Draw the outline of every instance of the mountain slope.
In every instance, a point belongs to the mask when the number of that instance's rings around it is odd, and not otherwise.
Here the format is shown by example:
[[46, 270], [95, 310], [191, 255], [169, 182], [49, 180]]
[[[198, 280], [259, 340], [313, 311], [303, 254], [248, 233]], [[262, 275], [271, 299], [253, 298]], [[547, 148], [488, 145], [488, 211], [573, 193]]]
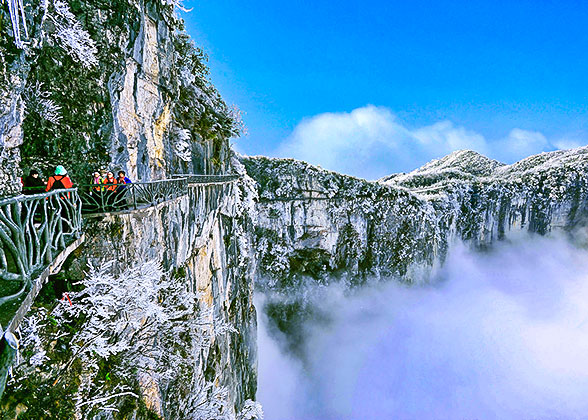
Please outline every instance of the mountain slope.
[[540, 154], [508, 166], [470, 151], [459, 151], [428, 164], [410, 173], [388, 177], [378, 182], [371, 182], [323, 170], [297, 160], [256, 157], [241, 158], [248, 174], [256, 181], [259, 197], [255, 222], [255, 238], [260, 270], [269, 280], [268, 285], [292, 286], [307, 276], [325, 280], [337, 274], [354, 283], [370, 277], [395, 277], [407, 282], [422, 281], [437, 262], [442, 261], [450, 243], [456, 239], [470, 241], [476, 246], [485, 246], [519, 231], [545, 234], [553, 230], [570, 231], [583, 223], [588, 210], [588, 148]]

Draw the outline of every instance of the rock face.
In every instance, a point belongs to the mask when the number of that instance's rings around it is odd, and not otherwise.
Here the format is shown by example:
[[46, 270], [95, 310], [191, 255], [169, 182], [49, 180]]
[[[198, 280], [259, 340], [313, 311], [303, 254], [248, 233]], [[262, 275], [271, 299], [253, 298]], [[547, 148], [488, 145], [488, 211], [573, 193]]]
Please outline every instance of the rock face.
[[228, 170], [229, 152], [228, 137], [236, 132], [230, 109], [226, 106], [214, 88], [200, 72], [204, 72], [201, 54], [191, 43], [190, 39], [178, 30], [182, 25], [170, 7], [162, 7], [156, 3], [133, 0], [130, 5], [137, 11], [137, 17], [126, 26], [124, 39], [117, 42], [127, 46], [120, 55], [121, 69], [113, 72], [108, 78], [108, 91], [113, 120], [109, 123], [109, 144], [111, 165], [126, 170], [132, 178], [146, 181], [166, 178], [177, 173], [222, 173]]
[[187, 285], [187, 290], [198, 295], [202, 311], [209, 309], [210, 321], [223, 322], [234, 328], [231, 332], [221, 335], [211, 332], [200, 352], [192, 361], [192, 372], [178, 371], [175, 377], [163, 384], [152, 378], [142, 379], [156, 389], [147, 397], [147, 406], [160, 407], [159, 414], [170, 419], [190, 418], [186, 401], [189, 395], [198, 395], [197, 387], [207, 382], [226, 389], [232, 413], [227, 413], [229, 419], [242, 409], [247, 399], [254, 400], [256, 391], [256, 316], [253, 304], [253, 266], [247, 256], [251, 254], [250, 245], [239, 221], [244, 216], [238, 194], [239, 186], [235, 183], [192, 186], [188, 196], [155, 207], [125, 215], [107, 217], [90, 225], [87, 230], [97, 233], [86, 244], [77, 264], [93, 260], [95, 264], [108, 260], [115, 261], [115, 271], [123, 272], [127, 268], [143, 261], [162, 261], [165, 269], [175, 272], [173, 280]]
[[[196, 132], [190, 132], [191, 127], [178, 120], [174, 108], [181, 106], [179, 98], [188, 80], [182, 79], [181, 70], [173, 30], [173, 18], [168, 14], [164, 14], [150, 3], [137, 2], [136, 6], [139, 10], [138, 32], [129, 31], [127, 43], [133, 47], [124, 62], [123, 69], [112, 74], [108, 86], [112, 109], [112, 129], [110, 147], [111, 162], [114, 166], [126, 169], [132, 179], [150, 180], [166, 178], [175, 173], [212, 173], [226, 170], [226, 141], [219, 137], [218, 142], [223, 151], [218, 151], [216, 167], [211, 163], [215, 152], [210, 141], [206, 141]], [[193, 113], [198, 113], [198, 107], [204, 106], [195, 101]], [[213, 103], [201, 90], [202, 100]], [[177, 137], [182, 134], [186, 137], [183, 141]]]
[[[113, 407], [127, 415], [115, 418], [154, 418], [177, 419], [222, 417], [233, 419], [254, 400], [257, 386], [256, 359], [256, 313], [253, 304], [254, 265], [248, 236], [243, 228], [247, 216], [241, 192], [243, 185], [231, 183], [192, 185], [188, 195], [146, 209], [87, 220], [87, 240], [70, 262], [63, 276], [87, 283], [87, 267], [102, 267], [103, 275], [113, 275], [119, 291], [110, 297], [103, 285], [98, 288], [105, 296], [84, 292], [80, 295], [71, 292], [74, 312], [79, 304], [85, 316], [80, 325], [68, 323], [70, 330], [92, 331], [91, 302], [95, 299], [120, 299], [120, 304], [114, 303], [115, 321], [100, 314], [99, 325], [109, 322], [119, 331], [113, 335], [107, 330], [100, 334], [105, 348], [99, 347], [79, 367], [66, 368], [76, 357], [75, 353], [66, 357], [52, 341], [64, 342], [63, 348], [75, 346], [81, 334], [64, 334], [58, 307], [53, 313], [61, 332], [60, 339], [42, 327], [32, 333], [26, 328], [24, 352], [48, 354], [50, 362], [37, 369], [31, 380], [29, 360], [15, 368], [16, 378], [5, 394], [1, 410], [7, 418], [14, 418], [19, 407], [31, 415], [48, 409], [54, 419], [69, 418], [98, 418], [108, 412], [79, 403], [97, 396], [128, 392], [113, 402]], [[153, 264], [162, 265], [164, 275], [140, 290], [134, 290], [132, 270]], [[49, 386], [61, 370], [61, 386], [70, 394], [64, 407], [59, 408], [52, 402], [64, 398]], [[29, 326], [48, 317], [43, 313], [34, 312], [24, 324]], [[92, 369], [94, 358], [98, 367], [106, 363], [110, 383], [105, 387], [102, 368]], [[164, 324], [157, 321], [160, 309], [168, 314]], [[195, 296], [194, 309], [187, 305], [186, 296]], [[110, 357], [106, 348], [121, 348], [125, 350], [116, 350]], [[98, 304], [99, 312], [107, 312], [106, 306]], [[144, 302], [142, 307], [134, 307], [134, 302]], [[46, 390], [38, 397], [36, 389]], [[156, 300], [144, 300], [151, 294]]]
[[255, 240], [260, 271], [269, 279], [269, 286], [290, 286], [306, 275], [320, 280], [339, 275], [351, 282], [360, 282], [368, 276], [394, 277], [410, 283], [425, 278], [436, 262], [442, 262], [448, 247], [455, 238], [470, 241], [480, 248], [519, 230], [543, 234], [556, 229], [570, 231], [584, 222], [588, 208], [588, 148], [584, 147], [575, 150], [546, 153], [528, 158], [512, 165], [504, 165], [470, 151], [457, 152], [409, 173], [387, 177], [378, 182], [371, 182], [323, 170], [298, 161], [257, 157], [242, 159], [248, 174], [256, 181], [259, 194], [255, 227]]
[[[24, 104], [20, 95], [24, 87], [23, 75], [23, 71], [15, 71], [8, 82], [4, 86], [0, 87], [0, 169], [0, 197], [18, 194], [21, 190], [21, 183], [19, 178], [21, 174], [20, 165], [20, 157], [19, 148], [23, 141], [22, 124], [24, 116]], [[20, 69], [16, 65], [15, 69]]]

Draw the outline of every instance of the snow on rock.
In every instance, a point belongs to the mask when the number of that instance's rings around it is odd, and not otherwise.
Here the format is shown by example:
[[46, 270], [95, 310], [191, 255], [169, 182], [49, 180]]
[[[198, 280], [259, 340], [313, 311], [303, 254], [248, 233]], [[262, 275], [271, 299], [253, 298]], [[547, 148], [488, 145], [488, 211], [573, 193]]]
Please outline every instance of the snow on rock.
[[[109, 413], [120, 411], [135, 418], [192, 419], [247, 419], [262, 418], [262, 408], [254, 402], [256, 390], [256, 313], [253, 304], [253, 282], [254, 270], [250, 237], [246, 229], [248, 204], [242, 199], [251, 190], [239, 183], [192, 185], [188, 195], [145, 209], [88, 220], [85, 243], [74, 258], [65, 265], [64, 277], [78, 280], [78, 291], [70, 292], [71, 306], [64, 299], [49, 313], [43, 309], [31, 312], [24, 323], [22, 357], [12, 382], [5, 394], [7, 413], [25, 407], [30, 415], [45, 410], [54, 414], [54, 418], [110, 418]], [[59, 387], [51, 386], [58, 376]]]
[[395, 277], [407, 282], [416, 281], [442, 261], [451, 242], [456, 239], [470, 241], [476, 246], [486, 246], [515, 232], [522, 231], [544, 234], [556, 229], [570, 231], [583, 224], [588, 208], [588, 146], [578, 149], [545, 153], [525, 159], [512, 165], [506, 165], [471, 151], [459, 151], [429, 163], [413, 172], [386, 177], [375, 183], [327, 171], [296, 160], [259, 157], [242, 157], [249, 176], [257, 182], [258, 198], [255, 223], [255, 240], [260, 271], [266, 278], [266, 286], [293, 286], [307, 277], [323, 280], [339, 276], [351, 283], [361, 282], [367, 277]]

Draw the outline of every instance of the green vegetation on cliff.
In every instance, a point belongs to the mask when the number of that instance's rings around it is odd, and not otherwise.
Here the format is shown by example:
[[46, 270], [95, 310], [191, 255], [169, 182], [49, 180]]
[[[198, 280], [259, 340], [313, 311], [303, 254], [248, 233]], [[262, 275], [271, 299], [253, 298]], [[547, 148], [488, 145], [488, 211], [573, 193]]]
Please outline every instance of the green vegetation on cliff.
[[[194, 44], [174, 10], [174, 2], [134, 0], [60, 0], [45, 2], [34, 0], [26, 10], [30, 35], [22, 51], [15, 47], [7, 4], [0, 5], [0, 82], [0, 95], [6, 110], [19, 96], [24, 101], [23, 142], [21, 149], [23, 168], [37, 167], [42, 170], [50, 170], [57, 164], [64, 164], [79, 182], [85, 182], [91, 170], [110, 165], [130, 169], [129, 165], [145, 165], [145, 157], [153, 147], [162, 148], [157, 157], [167, 172], [220, 171], [227, 166], [228, 138], [239, 135], [242, 125], [238, 111], [227, 106], [210, 80], [204, 52]], [[135, 77], [134, 96], [150, 95], [148, 100], [157, 103], [152, 110], [141, 110], [138, 102], [133, 109], [124, 109], [125, 77]], [[135, 145], [129, 140], [125, 125], [132, 123], [135, 118], [163, 144], [148, 145], [149, 140], [139, 137]], [[150, 44], [156, 50], [152, 57], [144, 57]], [[194, 164], [194, 154], [206, 156]], [[133, 154], [138, 155], [137, 162], [128, 162]], [[14, 83], [14, 75], [19, 75], [21, 83]], [[148, 84], [138, 84], [137, 79], [147, 80]], [[150, 172], [138, 170], [137, 177]], [[154, 34], [148, 32], [151, 27], [155, 28]]]

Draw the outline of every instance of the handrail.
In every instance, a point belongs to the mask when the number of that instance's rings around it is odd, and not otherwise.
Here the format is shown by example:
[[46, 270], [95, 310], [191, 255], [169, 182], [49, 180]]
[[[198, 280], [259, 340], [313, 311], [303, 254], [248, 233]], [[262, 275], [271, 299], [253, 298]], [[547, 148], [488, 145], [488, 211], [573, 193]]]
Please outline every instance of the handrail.
[[26, 196], [22, 195], [0, 200], [0, 304], [13, 300], [21, 296], [29, 286], [34, 275], [45, 267], [51, 264], [55, 255], [66, 247], [81, 235], [82, 220], [81, 215], [81, 202], [77, 187]]
[[140, 182], [124, 184], [89, 184], [79, 186], [81, 199], [83, 204], [83, 213], [104, 213], [141, 208], [156, 205], [162, 202], [187, 194], [188, 190], [188, 181], [184, 178], [170, 179], [147, 182]]
[[175, 178], [187, 178], [189, 183], [211, 183], [228, 182], [236, 180], [240, 177], [238, 174], [223, 174], [217, 175], [195, 174], [173, 174], [172, 177]]

